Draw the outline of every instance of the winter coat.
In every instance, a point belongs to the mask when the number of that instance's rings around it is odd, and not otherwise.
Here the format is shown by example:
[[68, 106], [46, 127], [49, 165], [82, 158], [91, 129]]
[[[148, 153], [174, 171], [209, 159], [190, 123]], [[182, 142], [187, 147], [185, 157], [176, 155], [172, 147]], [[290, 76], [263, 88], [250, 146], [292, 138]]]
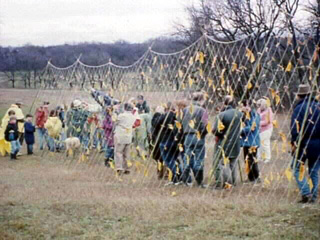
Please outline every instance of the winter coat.
[[245, 119], [244, 122], [244, 127], [241, 131], [241, 146], [244, 147], [260, 147], [260, 137], [259, 132], [260, 134], [260, 115], [255, 111], [257, 110], [252, 109], [250, 112], [250, 119]]
[[144, 114], [139, 114], [138, 116], [140, 120], [140, 124], [134, 131], [134, 142], [135, 146], [139, 146], [143, 150], [147, 151], [147, 150], [149, 147], [148, 137], [151, 132], [151, 118], [150, 114], [142, 113]]
[[263, 111], [262, 112], [259, 108], [257, 111], [260, 116], [261, 119], [260, 124], [260, 133], [261, 133], [274, 127], [273, 126], [272, 122], [273, 120], [273, 113], [271, 108], [269, 106], [268, 108]]
[[162, 139], [161, 135], [159, 135], [161, 132], [161, 126], [162, 124], [160, 120], [161, 120], [161, 118], [162, 114], [157, 112], [157, 113], [154, 114], [151, 121], [152, 129], [152, 137], [151, 135], [152, 141], [152, 147], [153, 145], [152, 155], [153, 159], [158, 160], [162, 160], [161, 156], [160, 147], [160, 143], [162, 140]]
[[48, 135], [53, 138], [58, 138], [62, 129], [62, 124], [59, 118], [57, 117], [49, 117], [44, 126], [48, 131]]
[[35, 115], [35, 125], [39, 128], [44, 128], [44, 124], [45, 124], [48, 118], [49, 114], [48, 108], [45, 107], [44, 109], [43, 107], [41, 111], [40, 108], [37, 109]]
[[133, 127], [137, 119], [137, 117], [133, 115], [131, 111], [126, 111], [123, 113], [119, 114], [115, 123], [115, 132], [114, 139], [115, 137], [117, 143], [122, 144], [130, 144], [132, 143], [133, 133]]
[[[198, 130], [201, 134], [202, 139], [203, 138], [205, 137], [207, 133], [206, 128], [208, 121], [208, 112], [203, 108], [197, 102], [193, 102], [191, 106], [187, 107], [183, 110], [183, 117], [182, 121], [183, 131], [184, 134], [194, 134], [198, 132]], [[193, 120], [194, 126], [194, 127], [189, 123]]]
[[15, 114], [17, 121], [18, 131], [21, 133], [25, 132], [24, 131], [24, 115], [22, 111], [17, 105], [13, 104], [12, 104], [10, 108], [7, 111], [2, 121], [6, 122], [10, 122], [9, 121], [10, 118], [8, 114], [11, 110], [15, 112]]
[[[17, 124], [8, 123], [8, 124], [5, 131], [5, 140], [9, 142], [13, 141], [17, 141], [19, 137], [18, 127]], [[13, 140], [10, 140], [10, 133], [13, 133]]]
[[[243, 114], [239, 111], [230, 106], [228, 106], [218, 115], [213, 128], [215, 136], [217, 136], [217, 142], [215, 147], [217, 152], [220, 147], [222, 147], [226, 157], [233, 158], [237, 158], [240, 152], [241, 144], [240, 140], [241, 120]], [[218, 129], [218, 123], [220, 120], [224, 127], [220, 127], [224, 129]]]
[[67, 133], [67, 137], [79, 137], [84, 134], [88, 135], [89, 130], [87, 122], [87, 120], [90, 115], [90, 113], [83, 109], [76, 108], [69, 110], [67, 113], [67, 119], [66, 124], [68, 128]]
[[159, 124], [163, 127], [161, 131], [157, 133], [160, 134], [160, 143], [165, 143], [163, 144], [169, 143], [173, 143], [169, 145], [173, 146], [167, 151], [169, 151], [177, 156], [179, 154], [179, 150], [178, 146], [179, 144], [183, 144], [182, 139], [183, 136], [182, 129], [178, 129], [176, 125], [177, 118], [175, 113], [171, 111], [168, 112], [164, 114], [162, 114], [159, 118]]
[[148, 106], [146, 101], [145, 100], [142, 104], [138, 103], [137, 102], [136, 107], [139, 111], [139, 112], [146, 113], [150, 113], [150, 107]]
[[27, 144], [34, 144], [35, 142], [34, 131], [35, 133], [35, 127], [32, 123], [28, 122], [25, 122], [24, 126], [25, 130], [25, 140]]
[[112, 116], [108, 114], [106, 114], [105, 119], [104, 119], [102, 127], [104, 131], [104, 134], [107, 146], [109, 147], [113, 147], [114, 146], [114, 142], [113, 125]]
[[[320, 158], [320, 105], [315, 99], [311, 99], [310, 105], [308, 107], [308, 97], [299, 101], [295, 107], [291, 119], [291, 143], [298, 146], [299, 140], [302, 135], [301, 144], [298, 150], [298, 156], [299, 160], [302, 156], [302, 161], [306, 161], [306, 159], [309, 159], [309, 162]], [[302, 128], [306, 111], [308, 112], [308, 114], [305, 123], [303, 134], [300, 132]]]

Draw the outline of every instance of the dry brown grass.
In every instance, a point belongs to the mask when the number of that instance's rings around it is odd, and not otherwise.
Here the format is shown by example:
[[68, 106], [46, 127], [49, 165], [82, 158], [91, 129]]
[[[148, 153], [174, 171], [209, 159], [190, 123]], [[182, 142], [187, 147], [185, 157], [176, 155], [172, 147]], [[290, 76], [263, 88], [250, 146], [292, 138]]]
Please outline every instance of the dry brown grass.
[[[287, 153], [273, 151], [273, 164], [260, 164], [262, 178], [268, 177], [272, 184], [254, 186], [250, 184], [241, 184], [230, 190], [219, 190], [192, 188], [182, 186], [164, 187], [164, 181], [160, 181], [155, 177], [156, 167], [152, 161], [133, 158], [146, 166], [149, 174], [144, 175], [144, 169], [136, 169], [134, 160], [131, 175], [117, 178], [113, 170], [103, 167], [103, 155], [93, 152], [87, 162], [78, 162], [78, 155], [73, 159], [65, 159], [62, 153], [52, 156], [46, 152], [38, 152], [32, 157], [24, 155], [17, 161], [13, 162], [6, 157], [0, 157], [0, 239], [295, 239], [320, 239], [320, 210], [319, 203], [305, 206], [295, 204], [299, 197], [294, 183], [289, 184], [283, 174], [290, 160]], [[27, 103], [34, 99], [34, 92], [13, 91], [6, 95], [6, 100], [2, 101], [4, 94], [0, 95], [0, 109], [6, 107], [18, 97]], [[210, 168], [212, 156], [212, 137], [209, 137], [206, 161], [206, 177]], [[50, 96], [42, 96], [37, 101], [41, 102], [44, 97], [58, 100], [56, 91]], [[285, 124], [284, 119], [280, 124]]]

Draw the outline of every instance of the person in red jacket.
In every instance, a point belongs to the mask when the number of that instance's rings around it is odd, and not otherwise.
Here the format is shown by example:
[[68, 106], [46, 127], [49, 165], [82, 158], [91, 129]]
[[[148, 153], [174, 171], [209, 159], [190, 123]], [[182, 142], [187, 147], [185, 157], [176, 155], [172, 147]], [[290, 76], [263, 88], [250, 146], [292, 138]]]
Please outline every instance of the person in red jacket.
[[46, 130], [44, 127], [44, 125], [48, 118], [49, 112], [48, 108], [49, 102], [44, 102], [42, 106], [39, 107], [36, 111], [35, 115], [36, 121], [36, 125], [40, 150], [43, 150], [43, 145], [47, 138], [46, 135]]

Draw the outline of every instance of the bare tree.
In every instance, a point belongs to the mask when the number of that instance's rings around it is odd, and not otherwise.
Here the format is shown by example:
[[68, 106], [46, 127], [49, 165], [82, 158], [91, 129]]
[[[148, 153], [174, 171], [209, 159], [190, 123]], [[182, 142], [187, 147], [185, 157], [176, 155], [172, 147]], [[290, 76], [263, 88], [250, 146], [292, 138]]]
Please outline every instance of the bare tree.
[[182, 25], [177, 25], [177, 34], [183, 34], [188, 38], [192, 38], [197, 37], [200, 33], [205, 33], [218, 39], [222, 39], [231, 41], [246, 36], [251, 36], [257, 39], [274, 35], [280, 35], [283, 31], [283, 26], [282, 21], [284, 17], [281, 6], [285, 4], [286, 0], [199, 0], [199, 7], [191, 6], [186, 9], [189, 15], [191, 27], [186, 27]]

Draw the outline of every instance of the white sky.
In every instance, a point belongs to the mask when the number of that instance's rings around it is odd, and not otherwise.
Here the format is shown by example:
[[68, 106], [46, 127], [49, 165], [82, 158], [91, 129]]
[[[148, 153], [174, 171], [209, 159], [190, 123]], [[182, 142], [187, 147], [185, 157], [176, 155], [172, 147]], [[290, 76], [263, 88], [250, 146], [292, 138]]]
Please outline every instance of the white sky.
[[111, 42], [118, 40], [124, 40], [132, 42], [141, 42], [145, 40], [172, 32], [173, 28], [174, 22], [186, 22], [188, 18], [183, 8], [193, 2], [193, 0], [0, 0], [0, 45], [5, 46], [9, 45], [14, 46], [23, 45], [27, 43], [38, 45], [56, 45], [66, 43], [82, 42], [86, 41]]

